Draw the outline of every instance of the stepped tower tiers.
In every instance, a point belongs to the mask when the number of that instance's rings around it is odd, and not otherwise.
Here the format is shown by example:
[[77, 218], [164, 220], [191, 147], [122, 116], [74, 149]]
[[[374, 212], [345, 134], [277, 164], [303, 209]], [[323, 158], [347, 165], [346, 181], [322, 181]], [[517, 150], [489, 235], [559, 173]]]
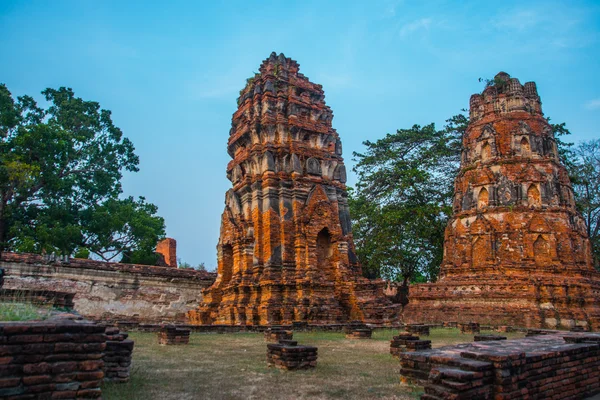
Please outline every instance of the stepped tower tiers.
[[297, 321], [326, 324], [355, 320], [382, 323], [397, 318], [398, 306], [391, 304], [383, 293], [384, 281], [369, 281], [361, 276], [361, 269], [354, 252], [346, 188], [346, 169], [343, 162], [341, 140], [332, 126], [333, 113], [325, 103], [322, 86], [311, 82], [300, 73], [297, 61], [272, 53], [240, 93], [237, 110], [233, 115], [227, 153], [234, 159], [227, 165], [227, 175], [234, 187], [226, 193], [218, 247], [218, 276], [214, 284], [203, 292], [204, 302], [200, 309], [188, 312], [190, 322], [198, 324], [224, 324], [247, 325], [287, 324]]
[[446, 229], [443, 262], [438, 283], [417, 285], [410, 288], [409, 303], [403, 314], [405, 321], [472, 321], [495, 324], [512, 324], [530, 327], [566, 327], [578, 324], [600, 328], [600, 276], [592, 267], [591, 250], [584, 221], [575, 208], [574, 195], [565, 167], [560, 162], [552, 129], [542, 114], [540, 99], [534, 82], [522, 84], [502, 71], [494, 78], [494, 84], [470, 98], [470, 122], [464, 137], [460, 172], [455, 181], [454, 213]]

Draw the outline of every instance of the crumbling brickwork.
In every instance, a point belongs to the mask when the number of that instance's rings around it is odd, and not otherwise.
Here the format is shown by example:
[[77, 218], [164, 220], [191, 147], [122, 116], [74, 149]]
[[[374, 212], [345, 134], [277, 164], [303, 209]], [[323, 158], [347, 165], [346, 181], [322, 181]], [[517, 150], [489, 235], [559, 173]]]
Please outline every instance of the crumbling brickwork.
[[480, 341], [444, 347], [432, 350], [400, 353], [401, 381], [423, 384], [425, 393], [420, 398], [424, 400], [465, 399], [582, 399], [600, 392], [600, 335], [576, 333], [560, 334], [556, 333], [513, 340]]
[[185, 345], [189, 344], [191, 330], [187, 328], [184, 328], [173, 325], [164, 325], [157, 333], [158, 343], [161, 345]]
[[0, 323], [0, 399], [50, 399], [71, 399], [100, 398], [104, 364], [103, 355], [106, 345], [105, 326], [88, 323], [78, 323], [70, 321], [49, 321], [45, 322], [26, 322]]
[[191, 323], [252, 325], [289, 324], [295, 321], [331, 323], [359, 320], [385, 322], [395, 317], [398, 307], [391, 304], [383, 294], [384, 282], [364, 280], [354, 251], [346, 189], [346, 168], [343, 161], [340, 137], [332, 127], [333, 112], [325, 103], [323, 89], [300, 73], [298, 62], [273, 52], [240, 93], [239, 107], [233, 116], [227, 151], [233, 159], [227, 166], [227, 175], [234, 186], [226, 194], [218, 247], [218, 277], [213, 286], [204, 291], [204, 305], [188, 314]]
[[103, 357], [104, 363], [104, 380], [110, 382], [124, 383], [129, 381], [130, 377], [130, 373], [134, 344], [133, 340], [128, 339], [128, 334], [120, 331], [115, 327], [108, 327], [105, 332], [106, 334], [106, 346]]
[[274, 367], [285, 370], [294, 370], [315, 368], [317, 364], [318, 353], [318, 348], [313, 346], [308, 346], [298, 345], [296, 341], [283, 340], [280, 344], [267, 344], [267, 363], [269, 367], [275, 366]]
[[62, 307], [73, 307], [87, 319], [110, 322], [123, 321], [139, 323], [186, 322], [186, 311], [199, 305], [202, 299], [201, 289], [210, 286], [215, 280], [217, 274], [201, 271], [144, 265], [128, 264], [69, 258], [65, 260], [52, 261], [36, 254], [1, 253], [0, 268], [5, 269], [6, 275], [1, 296], [15, 293], [35, 302], [46, 302], [51, 300], [55, 305]]
[[156, 252], [160, 258], [158, 265], [170, 267], [177, 268], [176, 240], [171, 238], [166, 238], [157, 243]]
[[470, 102], [470, 123], [464, 136], [460, 171], [455, 181], [454, 214], [446, 228], [443, 262], [438, 283], [415, 285], [410, 288], [409, 303], [404, 312], [404, 320], [410, 322], [456, 320], [462, 322], [475, 321], [488, 324], [501, 324], [532, 327], [568, 327], [578, 324], [600, 329], [600, 275], [593, 269], [590, 246], [584, 221], [576, 209], [572, 187], [564, 165], [560, 161], [552, 128], [542, 113], [540, 100], [534, 81], [523, 84], [505, 73], [499, 73], [492, 84], [480, 94], [472, 95]]

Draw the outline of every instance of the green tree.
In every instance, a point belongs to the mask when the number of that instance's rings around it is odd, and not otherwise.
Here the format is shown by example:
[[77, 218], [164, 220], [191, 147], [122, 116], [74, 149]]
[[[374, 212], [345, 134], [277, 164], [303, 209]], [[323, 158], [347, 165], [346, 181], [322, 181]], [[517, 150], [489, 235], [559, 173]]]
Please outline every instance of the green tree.
[[[0, 84], [0, 251], [4, 249], [39, 252], [43, 251], [82, 255], [89, 251], [103, 258], [126, 251], [147, 251], [150, 242], [164, 234], [164, 220], [154, 215], [157, 208], [141, 199], [137, 201], [131, 199], [117, 200], [122, 191], [120, 183], [123, 171], [137, 171], [139, 162], [133, 145], [113, 123], [110, 110], [101, 109], [99, 103], [78, 98], [69, 88], [47, 89], [42, 92], [49, 105], [45, 108], [39, 107], [31, 96], [21, 96], [15, 100], [5, 85]], [[107, 226], [96, 222], [104, 217]], [[146, 229], [142, 224], [150, 224]]]
[[570, 149], [569, 156], [568, 170], [572, 183], [575, 194], [577, 207], [586, 221], [588, 236], [592, 245], [592, 251], [595, 269], [600, 270], [600, 139], [595, 140], [579, 142], [574, 148]]
[[350, 197], [351, 214], [353, 218], [353, 230], [358, 255], [367, 276], [384, 278], [395, 281], [401, 281], [406, 286], [409, 281], [430, 281], [436, 278], [442, 258], [445, 226], [452, 211], [453, 181], [459, 167], [462, 137], [468, 123], [468, 118], [460, 114], [449, 119], [444, 129], [437, 131], [433, 123], [423, 127], [416, 125], [409, 129], [401, 129], [375, 142], [365, 141], [365, 153], [354, 153], [354, 158], [357, 163], [354, 169], [358, 176], [358, 182]]

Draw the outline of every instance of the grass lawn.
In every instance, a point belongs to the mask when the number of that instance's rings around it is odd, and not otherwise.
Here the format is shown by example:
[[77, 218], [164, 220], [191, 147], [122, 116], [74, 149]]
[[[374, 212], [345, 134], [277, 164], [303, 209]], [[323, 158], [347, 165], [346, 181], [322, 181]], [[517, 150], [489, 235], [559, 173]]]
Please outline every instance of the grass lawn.
[[[416, 399], [421, 393], [421, 388], [401, 386], [399, 382], [399, 362], [389, 354], [389, 341], [398, 330], [379, 330], [374, 332], [372, 340], [357, 340], [345, 339], [344, 333], [294, 333], [294, 338], [299, 344], [314, 345], [319, 348], [317, 369], [287, 372], [266, 366], [266, 344], [261, 333], [212, 334], [191, 334], [189, 346], [160, 346], [154, 333], [131, 333], [130, 337], [135, 343], [131, 381], [126, 384], [104, 384], [102, 397], [107, 400], [122, 399], [171, 399], [175, 400], [198, 399], [367, 399], [375, 398], [396, 399]], [[434, 347], [472, 341], [473, 335], [461, 335], [457, 329], [432, 329], [430, 339]], [[509, 338], [522, 337], [522, 333], [509, 333]]]

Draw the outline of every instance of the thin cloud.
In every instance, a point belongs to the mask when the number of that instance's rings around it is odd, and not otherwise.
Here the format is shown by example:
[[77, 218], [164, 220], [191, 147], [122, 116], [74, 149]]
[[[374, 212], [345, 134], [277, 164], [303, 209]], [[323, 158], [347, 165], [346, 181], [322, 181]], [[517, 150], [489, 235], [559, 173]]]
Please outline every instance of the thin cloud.
[[417, 31], [422, 30], [428, 30], [432, 22], [432, 18], [421, 18], [405, 25], [401, 28], [399, 33], [401, 37], [405, 37], [412, 34]]
[[585, 105], [585, 108], [589, 110], [595, 110], [600, 109], [600, 98], [599, 98], [588, 101]]
[[507, 29], [519, 31], [523, 31], [535, 27], [543, 19], [537, 11], [531, 10], [521, 10], [509, 13], [505, 13], [501, 16], [494, 19], [492, 21], [496, 28], [503, 29]]

